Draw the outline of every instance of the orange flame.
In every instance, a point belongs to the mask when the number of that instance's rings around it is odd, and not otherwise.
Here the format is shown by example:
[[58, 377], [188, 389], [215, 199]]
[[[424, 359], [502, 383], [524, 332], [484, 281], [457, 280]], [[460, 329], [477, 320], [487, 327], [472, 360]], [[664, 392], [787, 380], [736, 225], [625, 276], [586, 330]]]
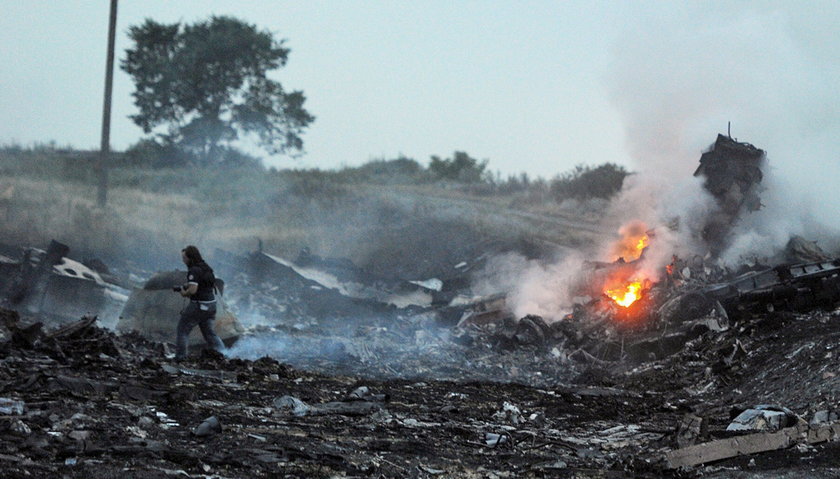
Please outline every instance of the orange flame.
[[618, 230], [622, 237], [612, 248], [613, 261], [622, 258], [628, 262], [633, 261], [641, 257], [643, 251], [649, 244], [649, 238], [646, 231], [646, 226], [640, 222], [632, 222]]
[[641, 297], [642, 282], [634, 279], [631, 283], [625, 286], [606, 290], [605, 294], [618, 304], [626, 308], [630, 306]]
[[650, 243], [653, 233], [644, 222], [636, 220], [625, 223], [618, 231], [620, 238], [612, 245], [611, 252], [615, 262], [601, 288], [602, 293], [624, 308], [628, 308], [642, 298], [643, 294], [650, 286], [651, 282], [641, 263], [637, 263]]
[[649, 239], [647, 235], [646, 234], [639, 238], [635, 248], [641, 255], [641, 253], [648, 245]]

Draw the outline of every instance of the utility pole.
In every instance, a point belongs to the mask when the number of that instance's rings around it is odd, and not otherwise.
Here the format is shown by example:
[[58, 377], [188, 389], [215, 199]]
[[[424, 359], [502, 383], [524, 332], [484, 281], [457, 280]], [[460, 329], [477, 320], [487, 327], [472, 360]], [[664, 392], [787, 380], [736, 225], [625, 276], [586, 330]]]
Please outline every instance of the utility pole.
[[115, 39], [116, 22], [117, 14], [117, 0], [111, 0], [110, 5], [110, 15], [109, 24], [107, 60], [104, 97], [101, 142], [99, 156], [96, 168], [98, 179], [98, 189], [97, 202], [100, 207], [105, 207], [107, 200], [108, 179], [107, 162], [109, 154], [110, 134], [111, 102], [112, 92]]

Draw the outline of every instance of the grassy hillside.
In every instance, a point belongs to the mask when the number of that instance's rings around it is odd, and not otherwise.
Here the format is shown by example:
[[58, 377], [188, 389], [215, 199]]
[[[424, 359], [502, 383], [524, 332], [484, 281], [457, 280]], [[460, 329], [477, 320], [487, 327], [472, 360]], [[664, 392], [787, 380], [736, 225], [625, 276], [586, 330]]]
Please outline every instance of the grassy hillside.
[[478, 248], [493, 241], [536, 254], [550, 248], [582, 245], [593, 232], [604, 199], [558, 201], [547, 193], [546, 183], [533, 188], [504, 188], [504, 183], [462, 184], [435, 180], [425, 172], [397, 162], [373, 162], [363, 166], [336, 171], [304, 170], [268, 170], [253, 166], [233, 168], [161, 168], [129, 166], [119, 154], [110, 173], [109, 202], [105, 209], [96, 208], [91, 153], [42, 149], [7, 149], [0, 150], [0, 210], [4, 243], [44, 245], [52, 238], [65, 242], [80, 256], [91, 255], [109, 259], [126, 256], [154, 267], [171, 266], [183, 244], [194, 243], [205, 249], [217, 247], [235, 251], [255, 250], [260, 240], [265, 250], [293, 257], [304, 245], [322, 256], [343, 256], [376, 270], [413, 269], [418, 275], [448, 260], [460, 248]]

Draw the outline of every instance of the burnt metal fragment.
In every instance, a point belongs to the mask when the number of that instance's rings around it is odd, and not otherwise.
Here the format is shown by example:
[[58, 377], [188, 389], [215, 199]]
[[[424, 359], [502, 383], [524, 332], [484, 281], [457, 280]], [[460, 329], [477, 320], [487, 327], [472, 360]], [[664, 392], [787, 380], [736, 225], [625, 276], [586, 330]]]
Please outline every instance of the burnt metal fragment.
[[210, 416], [204, 420], [201, 424], [192, 430], [192, 434], [198, 437], [203, 437], [218, 434], [222, 432], [222, 425], [218, 417], [214, 416]]
[[744, 274], [727, 282], [714, 284], [701, 289], [700, 293], [703, 297], [720, 302], [730, 317], [737, 318], [745, 313], [765, 312], [778, 310], [806, 311], [822, 307], [830, 308], [840, 300], [840, 258], [830, 261], [785, 265]]
[[761, 206], [759, 192], [760, 184], [763, 178], [762, 169], [765, 163], [766, 155], [764, 151], [748, 143], [738, 142], [730, 137], [719, 134], [713, 146], [701, 156], [699, 166], [693, 175], [705, 177], [704, 186], [715, 198], [719, 210], [709, 215], [703, 230], [703, 238], [715, 255], [726, 249], [730, 232], [742, 211], [757, 211]]

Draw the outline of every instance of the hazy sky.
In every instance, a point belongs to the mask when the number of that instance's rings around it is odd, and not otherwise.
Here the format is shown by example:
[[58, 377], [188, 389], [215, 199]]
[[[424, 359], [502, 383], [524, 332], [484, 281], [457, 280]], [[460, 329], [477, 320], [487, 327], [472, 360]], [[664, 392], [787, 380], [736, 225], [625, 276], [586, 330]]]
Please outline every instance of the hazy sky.
[[[302, 159], [274, 158], [269, 163], [284, 167], [337, 167], [404, 154], [426, 164], [430, 155], [450, 156], [455, 149], [490, 162], [490, 168], [506, 174], [523, 171], [548, 177], [580, 164], [621, 163], [635, 170], [687, 172], [695, 167], [700, 151], [733, 121], [732, 135], [766, 149], [800, 181], [812, 181], [805, 169], [825, 164], [835, 177], [840, 169], [837, 140], [840, 131], [840, 2], [727, 2], [463, 1], [259, 1], [121, 0], [118, 13], [117, 61], [129, 46], [126, 30], [148, 17], [161, 22], [193, 22], [213, 15], [234, 15], [286, 39], [291, 52], [288, 65], [276, 75], [286, 88], [304, 90], [309, 111], [318, 118], [304, 136], [306, 154]], [[0, 0], [0, 143], [55, 142], [80, 148], [99, 148], [109, 1]], [[138, 140], [143, 133], [126, 117], [134, 112], [131, 80], [117, 67], [113, 95], [112, 146], [121, 150]]]

